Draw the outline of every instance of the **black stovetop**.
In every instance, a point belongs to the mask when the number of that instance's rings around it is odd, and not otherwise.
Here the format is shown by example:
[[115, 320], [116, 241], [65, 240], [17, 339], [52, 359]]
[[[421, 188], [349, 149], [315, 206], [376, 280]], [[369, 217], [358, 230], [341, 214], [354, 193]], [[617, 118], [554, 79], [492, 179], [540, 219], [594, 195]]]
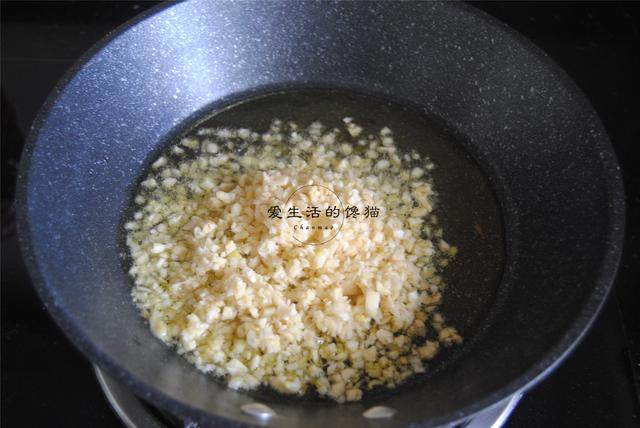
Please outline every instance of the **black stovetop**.
[[[636, 308], [640, 301], [639, 281], [640, 275], [640, 159], [636, 146], [640, 144], [640, 4], [478, 3], [478, 7], [499, 18], [534, 41], [568, 72], [588, 96], [604, 122], [622, 165], [628, 201], [627, 243], [615, 290], [590, 333], [563, 365], [524, 397], [507, 424], [514, 427], [565, 426], [640, 426], [639, 394], [640, 350], [640, 313]], [[2, 250], [1, 319], [2, 345], [2, 398], [1, 421], [3, 426], [70, 426], [113, 427], [121, 425], [104, 398], [88, 361], [75, 350], [49, 317], [32, 287], [18, 251], [11, 205], [17, 165], [24, 138], [35, 115], [53, 86], [74, 61], [95, 42], [123, 22], [154, 4], [133, 2], [27, 3], [2, 2]]]

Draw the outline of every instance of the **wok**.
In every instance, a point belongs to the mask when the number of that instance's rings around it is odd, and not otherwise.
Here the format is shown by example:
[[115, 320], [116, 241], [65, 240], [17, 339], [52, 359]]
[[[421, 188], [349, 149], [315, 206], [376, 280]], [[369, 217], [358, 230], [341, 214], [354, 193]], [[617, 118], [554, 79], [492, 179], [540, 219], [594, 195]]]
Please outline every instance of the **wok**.
[[[33, 126], [21, 163], [17, 203], [21, 243], [34, 283], [51, 314], [73, 343], [104, 371], [153, 404], [206, 426], [225, 423], [279, 426], [367, 426], [373, 423], [361, 415], [374, 404], [397, 410], [393, 418], [377, 420], [374, 424], [434, 426], [464, 422], [476, 413], [534, 385], [552, 371], [582, 338], [608, 295], [618, 264], [624, 227], [624, 201], [618, 165], [601, 122], [581, 92], [546, 55], [509, 28], [467, 5], [456, 3], [213, 2], [197, 0], [158, 7], [122, 27], [92, 49], [70, 70], [49, 98]], [[336, 121], [348, 112], [372, 127], [390, 122], [417, 148], [430, 154], [438, 166], [434, 178], [440, 193], [444, 230], [460, 248], [458, 260], [450, 268], [443, 312], [461, 331], [466, 341], [429, 366], [426, 374], [393, 391], [367, 395], [362, 402], [344, 405], [268, 393], [233, 391], [198, 371], [154, 337], [132, 303], [122, 228], [134, 192], [146, 168], [164, 147], [204, 117], [216, 123], [260, 128], [271, 118]], [[240, 409], [255, 401], [269, 405], [277, 416], [258, 420]]]

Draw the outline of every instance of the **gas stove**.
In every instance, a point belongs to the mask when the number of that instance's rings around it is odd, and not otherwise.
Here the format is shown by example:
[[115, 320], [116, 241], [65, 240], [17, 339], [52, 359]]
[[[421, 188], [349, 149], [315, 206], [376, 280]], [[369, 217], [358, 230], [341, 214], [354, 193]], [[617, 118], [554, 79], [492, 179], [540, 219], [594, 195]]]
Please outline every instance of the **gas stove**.
[[[97, 367], [94, 367], [96, 377], [105, 396], [113, 410], [127, 428], [161, 428], [166, 427], [199, 428], [198, 424], [193, 421], [181, 419], [155, 408], [144, 401], [109, 376]], [[476, 415], [462, 424], [459, 428], [499, 428], [503, 426], [516, 407], [522, 395], [518, 393], [509, 397]], [[255, 406], [246, 409], [247, 412], [259, 420], [267, 416], [268, 407], [261, 403], [251, 403]]]

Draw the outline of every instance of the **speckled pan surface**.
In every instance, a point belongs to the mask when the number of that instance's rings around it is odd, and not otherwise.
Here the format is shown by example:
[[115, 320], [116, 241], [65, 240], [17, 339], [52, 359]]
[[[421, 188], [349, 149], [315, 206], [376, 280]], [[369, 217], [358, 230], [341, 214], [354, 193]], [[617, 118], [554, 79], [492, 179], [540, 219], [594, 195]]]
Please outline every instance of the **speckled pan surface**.
[[599, 118], [574, 84], [536, 48], [499, 23], [466, 5], [419, 2], [400, 3], [211, 2], [197, 0], [161, 8], [125, 27], [92, 50], [67, 76], [48, 101], [33, 128], [22, 163], [18, 204], [22, 245], [36, 286], [50, 311], [77, 346], [106, 371], [155, 404], [208, 425], [254, 423], [239, 407], [254, 400], [245, 393], [228, 390], [196, 371], [152, 336], [129, 300], [129, 279], [121, 264], [119, 228], [133, 189], [145, 166], [180, 127], [207, 112], [254, 94], [306, 87], [347, 89], [374, 94], [415, 106], [445, 123], [483, 168], [501, 205], [506, 234], [507, 262], [500, 287], [504, 291], [496, 301], [482, 338], [471, 342], [451, 366], [423, 383], [376, 402], [338, 406], [279, 399], [269, 403], [279, 415], [269, 423], [277, 426], [367, 425], [360, 415], [369, 405], [384, 404], [399, 410], [392, 419], [379, 425], [438, 425], [461, 420], [540, 379], [554, 367], [584, 333], [606, 297], [617, 268], [623, 234], [623, 196], [617, 163]]

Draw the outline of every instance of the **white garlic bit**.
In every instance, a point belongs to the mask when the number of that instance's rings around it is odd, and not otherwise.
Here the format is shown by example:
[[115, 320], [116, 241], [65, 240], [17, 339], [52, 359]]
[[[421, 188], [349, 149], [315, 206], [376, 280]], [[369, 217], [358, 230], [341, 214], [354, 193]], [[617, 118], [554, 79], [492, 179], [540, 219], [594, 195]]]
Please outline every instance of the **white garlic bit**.
[[[180, 141], [154, 162], [135, 199], [136, 211], [124, 224], [132, 264], [130, 272], [135, 282], [132, 295], [155, 336], [174, 347], [201, 370], [224, 378], [232, 389], [253, 389], [264, 384], [286, 394], [302, 394], [311, 389], [338, 402], [359, 401], [368, 389], [378, 386], [394, 387], [412, 375], [429, 369], [422, 363], [435, 357], [440, 347], [458, 343], [463, 339], [455, 328], [446, 325], [437, 308], [443, 298], [441, 268], [458, 250], [446, 241], [433, 213], [435, 187], [429, 175], [432, 161], [415, 153], [401, 153], [390, 128], [367, 132], [351, 118], [343, 118], [345, 132], [337, 132], [316, 121], [307, 128], [291, 122], [275, 121], [266, 133], [258, 133], [246, 128], [200, 129]], [[324, 186], [338, 193], [344, 206], [357, 206], [358, 218], [345, 218], [338, 235], [321, 245], [302, 245], [294, 236], [283, 202], [299, 187], [309, 184]], [[303, 193], [302, 215], [310, 205], [318, 205], [323, 215], [328, 205], [339, 205], [329, 193]], [[372, 407], [363, 415], [368, 418], [391, 417], [394, 409]], [[274, 416], [274, 411], [257, 403], [243, 407], [244, 412]], [[268, 209], [280, 205], [282, 218], [269, 217]], [[303, 233], [327, 236], [327, 229]]]

